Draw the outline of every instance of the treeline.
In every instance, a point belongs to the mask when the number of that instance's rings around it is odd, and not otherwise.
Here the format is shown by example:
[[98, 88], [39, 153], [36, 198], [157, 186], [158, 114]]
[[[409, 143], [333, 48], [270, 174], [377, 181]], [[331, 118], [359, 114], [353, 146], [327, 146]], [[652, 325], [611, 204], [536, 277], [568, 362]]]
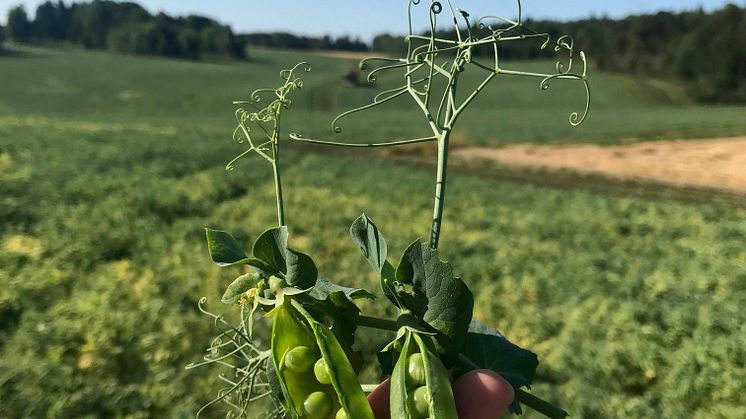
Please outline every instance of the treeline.
[[217, 55], [242, 59], [246, 58], [245, 43], [228, 27], [208, 18], [196, 16], [174, 18], [162, 13], [153, 15], [136, 3], [95, 0], [90, 3], [74, 3], [68, 6], [61, 1], [42, 3], [36, 10], [35, 18], [31, 21], [22, 5], [9, 10], [6, 33], [10, 39], [22, 43], [68, 42], [92, 49], [103, 49], [127, 53], [196, 59], [206, 55]]
[[248, 45], [261, 47], [272, 48], [302, 49], [321, 50], [362, 51], [368, 51], [369, 47], [365, 42], [345, 36], [334, 39], [328, 36], [318, 37], [313, 37], [301, 36], [284, 32], [277, 32], [273, 33], [255, 33], [242, 35], [240, 36]]
[[[576, 50], [584, 50], [593, 63], [601, 70], [622, 72], [654, 77], [673, 78], [686, 82], [693, 97], [701, 101], [736, 102], [746, 102], [746, 9], [732, 4], [711, 13], [706, 13], [702, 10], [678, 13], [661, 12], [656, 14], [632, 16], [618, 20], [604, 18], [588, 19], [570, 22], [542, 21], [527, 20], [524, 25], [535, 32], [548, 33], [555, 39], [567, 33], [573, 37]], [[552, 48], [541, 49], [542, 40], [521, 42], [505, 42], [500, 45], [501, 58], [526, 60], [551, 58], [555, 56]], [[375, 37], [372, 48], [377, 51], [394, 54], [402, 54], [405, 50], [401, 37], [386, 34]], [[493, 53], [488, 48], [476, 52], [482, 55]], [[440, 36], [453, 37], [454, 33], [443, 32]], [[475, 33], [485, 33], [477, 28], [472, 28]]]

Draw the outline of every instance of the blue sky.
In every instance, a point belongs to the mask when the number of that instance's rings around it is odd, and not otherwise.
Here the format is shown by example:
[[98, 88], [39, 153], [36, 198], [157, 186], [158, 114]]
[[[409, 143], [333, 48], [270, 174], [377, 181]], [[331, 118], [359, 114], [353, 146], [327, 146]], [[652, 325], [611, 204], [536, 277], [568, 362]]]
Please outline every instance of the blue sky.
[[[150, 0], [139, 2], [152, 12], [163, 10], [170, 14], [180, 15], [192, 13], [207, 15], [229, 24], [238, 32], [282, 30], [311, 35], [330, 34], [335, 36], [350, 35], [369, 41], [376, 34], [384, 32], [401, 33], [406, 31], [406, 0], [277, 0], [273, 1], [255, 0]], [[730, 2], [725, 0], [523, 0], [524, 16], [536, 18], [571, 19], [593, 16], [607, 15], [611, 17], [621, 17], [629, 14], [653, 12], [661, 10], [677, 11], [694, 9], [701, 6], [707, 10], [718, 8]], [[454, 4], [468, 11], [473, 16], [488, 14], [497, 14], [501, 16], [515, 16], [515, 0], [452, 0]], [[24, 4], [30, 15], [42, 1], [34, 0], [0, 0], [0, 22], [5, 22], [8, 10], [15, 5]], [[731, 0], [730, 3], [746, 6], [746, 0]]]

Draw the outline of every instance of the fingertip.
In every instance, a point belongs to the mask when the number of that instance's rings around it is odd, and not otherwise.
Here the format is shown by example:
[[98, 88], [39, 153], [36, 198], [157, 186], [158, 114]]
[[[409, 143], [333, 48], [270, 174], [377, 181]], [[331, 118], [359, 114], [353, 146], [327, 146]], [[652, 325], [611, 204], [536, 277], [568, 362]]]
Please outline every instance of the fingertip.
[[497, 373], [489, 370], [476, 370], [467, 373], [457, 379], [453, 385], [453, 391], [458, 413], [460, 419], [494, 419], [503, 414], [514, 400], [514, 390], [510, 383]]
[[389, 404], [390, 386], [390, 380], [386, 379], [372, 392], [368, 396], [368, 400], [372, 410], [376, 419], [390, 419], [390, 408]]

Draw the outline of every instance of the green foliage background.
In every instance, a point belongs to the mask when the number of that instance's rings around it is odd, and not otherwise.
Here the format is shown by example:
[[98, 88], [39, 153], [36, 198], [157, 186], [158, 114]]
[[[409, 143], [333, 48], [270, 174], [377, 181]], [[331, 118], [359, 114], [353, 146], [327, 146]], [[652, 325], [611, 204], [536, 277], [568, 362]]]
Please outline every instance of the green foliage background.
[[[0, 134], [0, 417], [189, 417], [218, 391], [217, 371], [184, 371], [184, 365], [199, 359], [213, 332], [211, 322], [197, 312], [197, 300], [206, 295], [209, 307], [219, 308], [219, 295], [238, 272], [214, 269], [205, 250], [203, 225], [228, 229], [245, 245], [274, 222], [275, 208], [269, 169], [261, 160], [244, 161], [230, 174], [222, 166], [243, 148], [229, 140], [233, 124], [231, 100], [247, 96], [250, 88], [278, 85], [277, 71], [305, 58], [315, 66], [286, 121], [287, 128], [325, 137], [333, 112], [371, 97], [373, 90], [344, 88], [338, 80], [353, 62], [303, 54], [265, 52], [254, 63], [203, 64], [72, 51], [30, 50], [1, 59]], [[746, 203], [742, 196], [685, 193], [687, 200], [656, 190], [636, 198], [609, 181], [603, 194], [581, 182], [550, 188], [540, 175], [505, 182], [496, 171], [455, 170], [450, 188], [440, 256], [450, 261], [476, 294], [475, 317], [499, 328], [513, 340], [537, 352], [542, 362], [534, 392], [565, 407], [576, 417], [743, 417], [746, 413], [742, 384], [746, 381], [746, 316], [740, 308], [746, 300]], [[374, 218], [386, 236], [391, 254], [400, 254], [411, 240], [428, 232], [431, 212], [432, 167], [371, 157], [367, 152], [326, 155], [291, 146], [284, 159], [287, 211], [293, 246], [314, 256], [322, 275], [380, 293], [367, 265], [347, 235], [348, 226], [362, 211]], [[567, 111], [573, 110], [572, 86], [541, 93], [535, 84], [514, 80], [499, 81], [475, 106], [462, 134], [470, 143], [551, 142], [617, 143], [632, 138], [719, 136], [746, 132], [742, 108], [702, 107], [673, 97], [674, 105], [649, 98], [645, 87], [623, 77], [597, 74], [592, 81], [596, 99], [589, 123], [575, 131], [565, 127]], [[402, 103], [346, 126], [344, 138], [363, 141], [409, 134]], [[362, 302], [364, 312], [385, 314], [376, 302]], [[378, 337], [362, 332], [362, 344], [370, 349]]]

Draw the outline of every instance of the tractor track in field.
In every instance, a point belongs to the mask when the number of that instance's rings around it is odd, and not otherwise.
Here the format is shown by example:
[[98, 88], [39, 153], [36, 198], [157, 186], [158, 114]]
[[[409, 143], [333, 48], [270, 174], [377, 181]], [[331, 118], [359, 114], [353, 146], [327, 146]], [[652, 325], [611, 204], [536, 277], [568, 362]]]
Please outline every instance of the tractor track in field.
[[622, 180], [649, 181], [680, 187], [711, 189], [746, 194], [746, 136], [697, 140], [655, 141], [613, 146], [585, 145], [550, 146], [542, 145], [513, 145], [502, 147], [463, 147], [453, 151], [453, 157], [464, 161], [485, 160], [508, 166], [533, 167], [555, 170], [569, 170], [584, 174], [599, 175]]

